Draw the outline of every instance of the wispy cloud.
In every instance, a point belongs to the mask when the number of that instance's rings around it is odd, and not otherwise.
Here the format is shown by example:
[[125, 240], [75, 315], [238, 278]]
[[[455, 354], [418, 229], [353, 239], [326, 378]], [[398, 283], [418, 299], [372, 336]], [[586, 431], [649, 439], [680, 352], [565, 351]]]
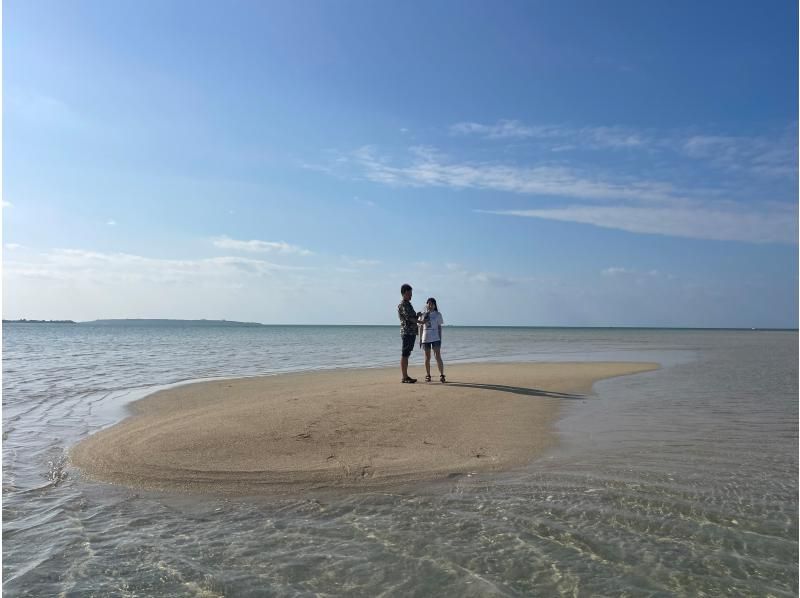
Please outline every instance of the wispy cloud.
[[12, 251], [24, 248], [24, 246], [20, 244], [14, 243], [5, 243], [4, 245], [5, 249]]
[[[370, 144], [337, 156], [334, 169], [338, 174], [396, 187], [433, 187], [498, 191], [536, 198], [537, 206], [523, 210], [488, 210], [484, 212], [580, 223], [632, 232], [703, 239], [769, 243], [797, 243], [797, 202], [786, 201], [786, 181], [765, 186], [759, 176], [790, 176], [796, 172], [796, 142], [789, 139], [705, 136], [665, 139], [617, 127], [588, 127], [581, 129], [525, 126], [517, 121], [502, 121], [498, 124], [460, 123], [451, 129], [454, 134], [477, 135], [487, 138], [537, 137], [564, 141], [568, 136], [581, 137], [582, 143], [618, 147], [645, 147], [671, 152], [671, 159], [658, 159], [652, 169], [660, 176], [648, 176], [647, 163], [579, 160], [534, 161], [532, 167], [507, 158], [504, 162], [453, 158], [432, 146], [414, 146], [401, 158], [389, 155]], [[773, 189], [778, 197], [753, 197], [754, 190]], [[736, 180], [713, 168], [743, 171]], [[706, 167], [694, 166], [697, 159], [706, 160]], [[697, 184], [698, 177], [705, 182], [702, 187]]]
[[111, 219], [106, 222], [106, 224], [109, 226], [116, 226], [117, 224], [117, 222], [115, 220]]
[[41, 92], [16, 89], [7, 95], [8, 106], [7, 117], [19, 117], [31, 124], [39, 126], [48, 126], [72, 128], [85, 125], [85, 121], [72, 106], [62, 100]]
[[[642, 271], [636, 269], [614, 266], [602, 269], [601, 274], [606, 277], [635, 276], [660, 277], [661, 273], [657, 270]], [[673, 278], [670, 274], [667, 278]]]
[[676, 198], [672, 184], [642, 180], [613, 181], [599, 175], [590, 176], [578, 170], [561, 166], [538, 166], [529, 168], [481, 162], [468, 162], [454, 163], [444, 161], [442, 156], [429, 148], [413, 148], [411, 163], [405, 166], [395, 166], [372, 146], [364, 146], [348, 155], [349, 164], [356, 167], [367, 180], [388, 185], [422, 187], [426, 186], [447, 187], [457, 189], [483, 189], [525, 194], [598, 200], [616, 199], [645, 200], [667, 200]]
[[585, 149], [626, 148], [642, 146], [649, 141], [646, 133], [621, 126], [572, 127], [560, 125], [527, 125], [515, 120], [502, 120], [492, 124], [485, 124], [470, 122], [463, 122], [452, 125], [449, 130], [452, 135], [469, 136], [498, 140], [529, 139], [546, 140], [553, 144], [552, 149], [560, 150], [580, 148]]
[[451, 125], [450, 130], [451, 134], [458, 135], [474, 135], [491, 139], [506, 139], [540, 137], [548, 137], [553, 136], [554, 127], [548, 127], [542, 126], [534, 127], [525, 125], [519, 121], [515, 120], [501, 120], [493, 124], [484, 124], [472, 122], [462, 122]]
[[12, 203], [5, 200], [2, 200], [2, 208], [9, 208], [13, 207], [13, 205]]
[[147, 257], [123, 253], [107, 253], [75, 249], [56, 249], [42, 254], [40, 260], [24, 262], [11, 261], [4, 263], [4, 275], [60, 281], [79, 281], [109, 284], [145, 282], [158, 283], [175, 283], [189, 281], [197, 281], [211, 283], [225, 279], [269, 276], [282, 271], [300, 271], [305, 269], [277, 264], [261, 260], [230, 256], [189, 260], [178, 260]]
[[551, 152], [606, 150], [638, 150], [666, 155], [674, 159], [688, 158], [705, 161], [714, 166], [731, 171], [745, 171], [763, 177], [796, 177], [798, 160], [797, 129], [796, 123], [774, 134], [752, 135], [688, 134], [682, 131], [669, 130], [637, 129], [620, 125], [602, 126], [528, 125], [516, 120], [501, 120], [492, 124], [469, 122], [457, 123], [449, 127], [450, 135], [475, 137], [488, 140], [526, 140], [540, 144], [541, 148]]
[[762, 136], [750, 137], [740, 136], [694, 135], [684, 141], [682, 148], [686, 155], [692, 158], [706, 160], [722, 168], [732, 171], [748, 171], [755, 174], [772, 177], [788, 177], [797, 175], [798, 151], [795, 134], [791, 133], [776, 140]]
[[382, 263], [380, 260], [373, 259], [359, 258], [355, 258], [348, 256], [341, 256], [341, 258], [350, 268], [367, 267], [371, 267], [379, 265]]
[[697, 202], [692, 204], [676, 206], [597, 206], [573, 205], [562, 208], [521, 210], [486, 210], [485, 213], [589, 224], [601, 227], [622, 230], [635, 233], [656, 234], [702, 239], [764, 243], [797, 243], [798, 218], [797, 207], [773, 202], [757, 210], [729, 202]]
[[478, 284], [498, 288], [504, 288], [532, 282], [532, 278], [515, 277], [483, 270], [473, 270], [457, 263], [447, 263], [445, 266], [447, 272], [461, 279], [463, 283]]
[[220, 237], [213, 240], [214, 246], [223, 249], [250, 252], [272, 252], [284, 254], [294, 254], [306, 256], [314, 253], [309, 250], [296, 245], [292, 245], [283, 241], [241, 240], [232, 239], [227, 237]]

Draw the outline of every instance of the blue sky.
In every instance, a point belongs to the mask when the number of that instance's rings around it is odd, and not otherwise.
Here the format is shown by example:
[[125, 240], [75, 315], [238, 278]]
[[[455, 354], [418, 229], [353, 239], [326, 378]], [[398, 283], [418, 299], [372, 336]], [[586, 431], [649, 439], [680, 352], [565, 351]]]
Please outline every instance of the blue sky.
[[222, 318], [272, 323], [395, 324], [400, 283], [412, 283], [418, 309], [433, 294], [449, 324], [628, 326], [798, 327], [797, 6], [788, 2], [289, 2], [61, 2], [6, 0], [3, 17], [3, 314], [5, 318]]

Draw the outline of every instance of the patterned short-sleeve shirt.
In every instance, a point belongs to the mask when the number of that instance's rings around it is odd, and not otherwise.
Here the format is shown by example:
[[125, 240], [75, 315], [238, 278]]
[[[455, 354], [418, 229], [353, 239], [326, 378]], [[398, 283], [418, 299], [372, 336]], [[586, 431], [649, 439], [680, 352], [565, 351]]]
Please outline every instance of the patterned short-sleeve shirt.
[[410, 301], [403, 300], [398, 306], [398, 314], [400, 321], [402, 335], [417, 335], [418, 329], [417, 315]]

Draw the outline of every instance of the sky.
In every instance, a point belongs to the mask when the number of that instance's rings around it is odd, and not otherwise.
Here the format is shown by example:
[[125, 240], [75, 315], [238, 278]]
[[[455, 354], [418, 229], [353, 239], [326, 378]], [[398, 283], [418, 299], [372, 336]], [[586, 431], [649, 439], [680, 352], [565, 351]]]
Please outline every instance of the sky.
[[797, 328], [798, 322], [798, 4], [786, 1], [554, 2], [195, 1], [6, 0], [3, 4], [2, 314], [6, 319], [203, 318], [282, 324], [396, 324], [401, 283], [413, 285], [415, 309], [435, 296], [446, 324], [471, 325]]

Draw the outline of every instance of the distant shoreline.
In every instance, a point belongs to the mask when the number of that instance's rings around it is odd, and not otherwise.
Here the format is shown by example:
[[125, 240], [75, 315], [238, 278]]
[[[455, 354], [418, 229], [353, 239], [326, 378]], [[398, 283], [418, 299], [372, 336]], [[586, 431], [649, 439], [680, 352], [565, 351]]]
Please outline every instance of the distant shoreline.
[[77, 322], [70, 320], [29, 320], [25, 319], [15, 320], [9, 320], [3, 319], [2, 322], [4, 324], [8, 323], [31, 324], [77, 324]]
[[109, 325], [140, 326], [154, 325], [173, 326], [226, 326], [239, 327], [243, 326], [260, 327], [266, 325], [255, 322], [244, 322], [228, 320], [218, 320], [196, 319], [189, 320], [179, 319], [101, 319], [85, 322], [81, 322], [81, 324], [102, 326]]
[[[332, 328], [336, 327], [393, 328], [395, 324], [267, 324], [256, 322], [243, 322], [231, 320], [183, 319], [103, 319], [88, 321], [19, 319], [15, 320], [3, 319], [2, 324], [66, 324], [100, 326], [147, 326], [160, 325], [164, 326], [253, 327], [297, 327]], [[643, 330], [668, 331], [743, 331], [766, 332], [798, 332], [798, 328], [717, 327], [690, 327], [626, 326], [548, 326], [518, 325], [467, 325], [453, 324], [449, 328], [521, 329], [552, 330], [566, 329], [571, 330], [611, 330], [615, 331], [628, 330], [632, 331]]]
[[167, 319], [107, 319], [79, 322], [71, 320], [29, 320], [25, 319], [17, 320], [8, 320], [4, 319], [2, 323], [27, 324], [70, 324], [85, 325], [108, 326], [120, 325], [125, 326], [149, 326], [153, 325], [172, 326], [224, 326], [241, 327], [246, 326], [259, 327], [266, 325], [254, 322], [244, 322], [224, 320], [207, 320], [203, 319], [197, 320]]

